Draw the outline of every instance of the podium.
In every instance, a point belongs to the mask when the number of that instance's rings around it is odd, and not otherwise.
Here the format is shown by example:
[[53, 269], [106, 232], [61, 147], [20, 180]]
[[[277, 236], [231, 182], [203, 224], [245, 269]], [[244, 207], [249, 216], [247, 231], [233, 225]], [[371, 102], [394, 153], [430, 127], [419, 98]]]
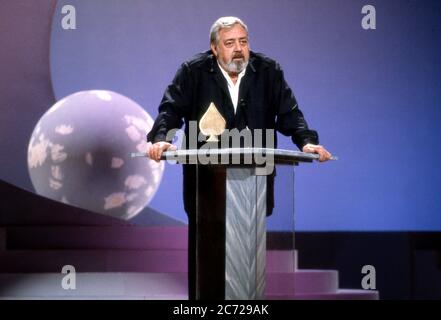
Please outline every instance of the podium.
[[171, 151], [164, 152], [161, 159], [194, 167], [195, 188], [194, 192], [195, 214], [189, 216], [189, 253], [190, 293], [196, 300], [264, 300], [266, 253], [266, 215], [267, 175], [271, 173], [276, 164], [296, 165], [317, 160], [319, 156], [315, 154], [286, 150], [263, 148], [226, 148], [224, 149], [203, 149]]

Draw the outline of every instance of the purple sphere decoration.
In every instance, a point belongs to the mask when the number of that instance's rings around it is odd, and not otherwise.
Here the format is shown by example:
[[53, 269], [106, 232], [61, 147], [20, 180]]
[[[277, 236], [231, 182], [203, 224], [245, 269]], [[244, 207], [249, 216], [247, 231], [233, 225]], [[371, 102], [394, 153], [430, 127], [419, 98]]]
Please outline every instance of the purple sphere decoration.
[[121, 219], [127, 220], [135, 216], [151, 201], [160, 183], [165, 165], [145, 158], [131, 158], [131, 152], [146, 152], [147, 148], [146, 136], [153, 124], [153, 120], [144, 109], [132, 100], [120, 94], [110, 91], [92, 90], [74, 93], [60, 100], [41, 117], [32, 134], [28, 148], [28, 168], [32, 183], [37, 193], [43, 196], [75, 206]]

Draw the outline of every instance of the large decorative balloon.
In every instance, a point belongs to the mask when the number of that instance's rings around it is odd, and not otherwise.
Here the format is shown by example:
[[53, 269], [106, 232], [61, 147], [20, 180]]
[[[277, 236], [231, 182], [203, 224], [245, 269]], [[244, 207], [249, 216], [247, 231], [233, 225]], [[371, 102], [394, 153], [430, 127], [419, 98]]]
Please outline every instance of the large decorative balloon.
[[139, 213], [152, 199], [161, 181], [164, 165], [144, 158], [130, 158], [131, 152], [145, 152], [147, 148], [146, 136], [153, 124], [153, 120], [143, 108], [129, 98], [115, 92], [99, 90], [77, 92], [60, 100], [41, 117], [32, 134], [28, 149], [28, 168], [33, 185], [37, 193], [46, 197], [103, 214], [127, 220]]

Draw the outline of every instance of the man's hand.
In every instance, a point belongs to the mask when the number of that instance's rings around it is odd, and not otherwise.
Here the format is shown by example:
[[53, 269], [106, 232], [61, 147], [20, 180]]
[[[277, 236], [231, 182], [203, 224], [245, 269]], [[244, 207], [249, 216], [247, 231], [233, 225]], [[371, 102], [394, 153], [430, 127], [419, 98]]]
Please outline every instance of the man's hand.
[[160, 141], [153, 144], [152, 144], [148, 150], [148, 154], [150, 159], [154, 160], [157, 162], [159, 162], [161, 158], [163, 152], [169, 149], [172, 151], [177, 149], [176, 148], [175, 146], [169, 143], [164, 141]]
[[324, 162], [330, 160], [332, 156], [331, 153], [326, 150], [323, 146], [319, 145], [310, 144], [306, 144], [302, 149], [303, 152], [314, 153], [319, 154], [319, 160], [320, 162]]

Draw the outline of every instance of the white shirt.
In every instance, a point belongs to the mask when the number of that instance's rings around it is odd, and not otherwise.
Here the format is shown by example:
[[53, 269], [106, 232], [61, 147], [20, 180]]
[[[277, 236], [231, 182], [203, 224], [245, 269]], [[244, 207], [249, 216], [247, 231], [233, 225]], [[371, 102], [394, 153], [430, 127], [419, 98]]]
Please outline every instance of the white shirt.
[[228, 88], [232, 102], [234, 109], [235, 114], [236, 112], [238, 102], [239, 92], [240, 83], [242, 78], [245, 74], [246, 70], [246, 68], [241, 72], [238, 74], [238, 78], [237, 79], [236, 84], [234, 84], [227, 72], [221, 67], [219, 63], [218, 64], [220, 69], [222, 73], [227, 81], [228, 85]]

